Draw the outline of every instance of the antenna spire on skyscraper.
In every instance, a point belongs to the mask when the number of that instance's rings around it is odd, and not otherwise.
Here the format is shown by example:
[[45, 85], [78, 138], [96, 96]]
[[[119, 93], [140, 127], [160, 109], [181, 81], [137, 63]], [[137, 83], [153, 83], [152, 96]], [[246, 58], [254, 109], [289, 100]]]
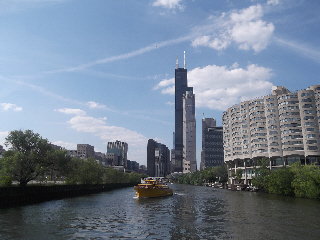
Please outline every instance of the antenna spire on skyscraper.
[[177, 55], [176, 68], [177, 70], [179, 68], [178, 55]]
[[184, 69], [186, 69], [186, 63], [185, 54], [185, 50], [184, 52]]

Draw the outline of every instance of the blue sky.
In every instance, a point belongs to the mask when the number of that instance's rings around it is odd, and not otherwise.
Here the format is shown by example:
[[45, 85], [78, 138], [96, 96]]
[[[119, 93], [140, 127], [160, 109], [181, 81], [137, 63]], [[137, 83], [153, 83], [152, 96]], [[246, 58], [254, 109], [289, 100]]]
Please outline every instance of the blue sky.
[[146, 166], [147, 140], [151, 138], [172, 148], [174, 125], [174, 71], [178, 54], [180, 67], [183, 67], [183, 52], [186, 51], [186, 67], [188, 71], [188, 85], [194, 87], [196, 99], [197, 139], [197, 161], [199, 166], [201, 147], [201, 120], [203, 116], [217, 118], [217, 124], [221, 125], [222, 111], [242, 101], [270, 94], [272, 85], [287, 87], [291, 91], [303, 89], [319, 83], [320, 69], [320, 0], [264, 0], [227, 0], [144, 0], [91, 1], [77, 0], [0, 0], [0, 146], [4, 141], [9, 131], [30, 129], [52, 142], [71, 150], [81, 143], [93, 145], [96, 151], [106, 152], [107, 141], [126, 141], [129, 145], [128, 158]]

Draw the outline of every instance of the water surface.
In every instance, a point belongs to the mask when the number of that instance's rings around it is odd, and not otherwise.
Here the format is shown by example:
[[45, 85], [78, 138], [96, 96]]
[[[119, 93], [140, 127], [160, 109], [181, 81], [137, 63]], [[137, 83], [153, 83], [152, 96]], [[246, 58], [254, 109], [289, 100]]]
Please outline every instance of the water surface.
[[0, 239], [319, 239], [320, 233], [319, 223], [320, 215], [320, 202], [314, 200], [285, 197], [280, 197], [275, 195], [246, 192], [236, 192], [228, 190], [186, 185], [172, 184], [174, 195], [170, 197], [150, 199], [136, 199], [134, 188], [127, 188], [86, 196], [52, 201], [26, 206], [7, 209], [0, 209]]

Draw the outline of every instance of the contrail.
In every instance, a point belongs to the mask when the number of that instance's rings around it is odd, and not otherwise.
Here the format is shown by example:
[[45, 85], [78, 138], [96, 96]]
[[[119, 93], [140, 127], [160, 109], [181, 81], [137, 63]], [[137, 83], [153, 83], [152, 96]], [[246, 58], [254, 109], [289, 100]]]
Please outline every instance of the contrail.
[[125, 59], [128, 59], [142, 54], [148, 52], [153, 51], [162, 47], [163, 47], [175, 44], [189, 40], [193, 38], [190, 34], [187, 36], [182, 37], [175, 39], [169, 40], [157, 43], [150, 44], [150, 45], [131, 52], [107, 58], [97, 60], [93, 62], [82, 64], [75, 67], [66, 68], [58, 70], [46, 71], [43, 73], [50, 74], [65, 72], [73, 72], [82, 70], [96, 65], [108, 63]]

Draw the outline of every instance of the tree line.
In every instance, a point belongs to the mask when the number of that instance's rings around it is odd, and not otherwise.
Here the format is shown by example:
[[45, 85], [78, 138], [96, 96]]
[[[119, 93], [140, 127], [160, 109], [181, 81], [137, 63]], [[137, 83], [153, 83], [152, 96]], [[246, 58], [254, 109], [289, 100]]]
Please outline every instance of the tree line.
[[[257, 160], [257, 166], [254, 167], [254, 176], [251, 183], [261, 191], [273, 194], [288, 196], [301, 197], [320, 200], [320, 167], [316, 165], [303, 165], [299, 162], [294, 163], [289, 166], [284, 166], [276, 170], [270, 170], [269, 164], [269, 160], [265, 158]], [[206, 168], [203, 170], [192, 173], [184, 174], [179, 177], [178, 182], [183, 184], [202, 185], [206, 182], [215, 182], [217, 181], [224, 184], [228, 181], [228, 174], [227, 165], [224, 164], [219, 166], [211, 168]], [[230, 175], [235, 178], [241, 180], [243, 170], [238, 168], [236, 172]]]
[[208, 167], [201, 171], [197, 171], [192, 173], [183, 174], [179, 177], [178, 182], [184, 184], [201, 185], [206, 182], [215, 182], [217, 181], [223, 184], [227, 182], [228, 178], [227, 165], [225, 164], [219, 166], [210, 168], [211, 167]]
[[285, 196], [289, 196], [302, 197], [314, 199], [320, 199], [320, 167], [313, 164], [311, 165], [303, 165], [299, 162], [294, 163], [289, 166], [284, 166], [276, 170], [270, 171], [268, 159], [261, 159], [257, 161], [259, 166], [254, 168], [255, 177], [252, 178], [252, 185], [258, 187], [263, 191], [271, 193]]
[[106, 167], [93, 158], [89, 158], [85, 160], [69, 156], [66, 150], [58, 150], [52, 146], [50, 142], [31, 130], [17, 130], [9, 132], [4, 145], [11, 147], [3, 155], [0, 159], [0, 186], [10, 186], [14, 180], [22, 187], [26, 186], [30, 181], [35, 180], [42, 182], [49, 180], [53, 181], [62, 180], [67, 184], [94, 184], [139, 182], [146, 175], [135, 173], [127, 173], [114, 169], [110, 167]]

